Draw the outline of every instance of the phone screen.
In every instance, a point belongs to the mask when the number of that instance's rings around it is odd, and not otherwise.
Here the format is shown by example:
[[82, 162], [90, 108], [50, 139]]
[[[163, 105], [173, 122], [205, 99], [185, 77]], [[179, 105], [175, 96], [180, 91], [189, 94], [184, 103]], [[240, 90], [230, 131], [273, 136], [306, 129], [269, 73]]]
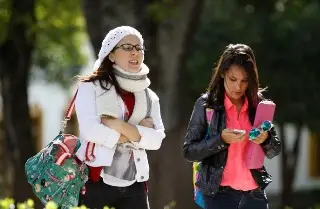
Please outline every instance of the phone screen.
[[244, 130], [237, 129], [233, 129], [232, 132], [233, 133], [242, 135], [246, 133], [246, 131]]

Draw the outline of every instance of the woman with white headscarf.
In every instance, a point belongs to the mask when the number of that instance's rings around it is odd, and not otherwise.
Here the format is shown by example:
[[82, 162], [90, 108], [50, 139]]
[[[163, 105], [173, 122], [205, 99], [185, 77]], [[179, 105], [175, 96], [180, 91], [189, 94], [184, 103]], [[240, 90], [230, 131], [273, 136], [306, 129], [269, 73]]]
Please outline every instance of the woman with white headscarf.
[[78, 160], [85, 161], [89, 168], [89, 179], [86, 185], [86, 192], [80, 195], [79, 205], [85, 205], [92, 209], [96, 208], [100, 209], [104, 206], [114, 207], [118, 209], [149, 209], [148, 203], [146, 182], [149, 178], [149, 165], [146, 150], [158, 150], [165, 136], [160, 110], [159, 99], [155, 93], [149, 88], [150, 82], [148, 77], [149, 69], [143, 62], [145, 49], [142, 36], [136, 29], [128, 26], [121, 26], [110, 31], [104, 39], [92, 74], [81, 77], [75, 104], [82, 144], [77, 153]]

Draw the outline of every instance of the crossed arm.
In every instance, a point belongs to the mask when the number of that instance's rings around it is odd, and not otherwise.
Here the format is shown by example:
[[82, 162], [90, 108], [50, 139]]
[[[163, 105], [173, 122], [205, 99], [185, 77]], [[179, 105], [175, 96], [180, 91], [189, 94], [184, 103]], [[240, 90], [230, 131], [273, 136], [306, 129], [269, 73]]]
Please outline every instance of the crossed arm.
[[111, 149], [118, 143], [122, 143], [130, 140], [136, 146], [143, 149], [156, 150], [160, 148], [162, 141], [165, 136], [163, 123], [161, 118], [159, 101], [155, 101], [152, 105], [151, 118], [144, 119], [137, 125], [133, 125], [119, 119], [109, 117], [105, 118], [101, 118], [97, 115], [96, 106], [96, 97], [93, 83], [90, 82], [86, 83], [82, 83], [79, 85], [78, 94], [75, 102], [75, 106], [79, 125], [79, 129], [85, 140], [107, 147]]

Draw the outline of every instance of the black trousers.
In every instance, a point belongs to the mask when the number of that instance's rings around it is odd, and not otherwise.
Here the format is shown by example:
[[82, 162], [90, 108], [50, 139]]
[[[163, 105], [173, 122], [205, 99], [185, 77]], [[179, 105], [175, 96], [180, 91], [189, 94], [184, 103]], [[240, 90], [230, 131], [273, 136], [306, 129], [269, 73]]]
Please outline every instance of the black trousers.
[[136, 182], [132, 185], [127, 187], [116, 187], [105, 184], [101, 178], [99, 182], [92, 182], [90, 179], [86, 184], [86, 194], [80, 194], [79, 201], [79, 206], [84, 205], [91, 209], [103, 209], [104, 206], [108, 206], [109, 208], [113, 207], [117, 209], [149, 209], [149, 205], [145, 183], [141, 182]]
[[221, 186], [219, 189], [218, 193], [213, 197], [208, 196], [204, 196], [205, 203], [206, 205], [206, 209], [268, 209], [268, 204], [266, 195], [264, 190], [258, 189], [257, 189], [249, 191], [245, 191], [235, 190], [230, 187], [225, 186]]

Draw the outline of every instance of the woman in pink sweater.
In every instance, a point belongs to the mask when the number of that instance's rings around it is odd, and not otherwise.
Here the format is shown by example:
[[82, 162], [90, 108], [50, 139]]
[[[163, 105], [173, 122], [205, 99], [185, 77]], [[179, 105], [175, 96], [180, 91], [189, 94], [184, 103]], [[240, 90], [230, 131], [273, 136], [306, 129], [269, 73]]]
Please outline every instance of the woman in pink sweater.
[[[196, 184], [204, 196], [205, 209], [268, 209], [267, 197], [264, 190], [271, 181], [271, 177], [266, 171], [263, 165], [260, 169], [248, 169], [245, 164], [246, 149], [249, 142], [248, 132], [253, 128], [253, 123], [258, 103], [263, 100], [262, 91], [259, 87], [258, 73], [255, 58], [253, 52], [249, 46], [242, 44], [229, 44], [220, 59], [212, 77], [207, 93], [201, 96], [196, 103], [189, 124], [183, 148], [185, 158], [190, 161], [197, 162], [201, 161], [200, 178]], [[261, 133], [253, 142], [260, 145], [263, 149], [265, 154], [268, 158], [272, 158], [280, 153], [281, 147], [281, 143], [278, 138], [274, 126], [269, 130]], [[205, 112], [207, 107], [214, 109], [214, 115], [209, 125], [210, 129], [207, 140], [204, 140], [208, 125], [206, 121]], [[237, 128], [245, 132], [244, 133], [232, 131]]]

